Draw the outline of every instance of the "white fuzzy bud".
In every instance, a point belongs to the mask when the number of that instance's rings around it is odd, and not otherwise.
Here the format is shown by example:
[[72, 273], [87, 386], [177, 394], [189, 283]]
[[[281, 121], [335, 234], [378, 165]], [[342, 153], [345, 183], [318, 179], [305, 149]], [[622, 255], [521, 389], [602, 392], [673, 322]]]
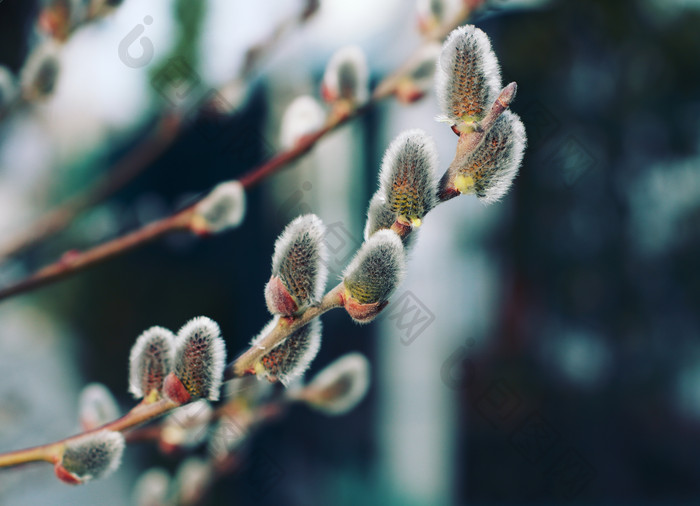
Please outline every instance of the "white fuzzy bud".
[[85, 431], [92, 430], [113, 420], [119, 417], [119, 407], [114, 397], [107, 387], [99, 383], [93, 383], [86, 386], [82, 391], [79, 398], [79, 418], [81, 426]]
[[[281, 343], [265, 354], [254, 364], [253, 369], [258, 377], [265, 377], [271, 382], [280, 381], [283, 385], [288, 386], [290, 382], [299, 377], [304, 373], [318, 353], [321, 341], [321, 321], [316, 319], [292, 333]], [[276, 325], [279, 317], [275, 317], [251, 343], [254, 348]]]
[[415, 86], [425, 92], [433, 85], [433, 81], [436, 69], [436, 65], [441, 53], [442, 47], [438, 42], [432, 42], [422, 46], [419, 50], [408, 71], [408, 75]]
[[132, 504], [139, 506], [166, 506], [170, 504], [168, 500], [168, 493], [171, 479], [166, 470], [159, 468], [152, 468], [141, 475], [136, 482], [132, 496]]
[[310, 406], [329, 415], [340, 415], [352, 410], [365, 396], [369, 387], [370, 375], [369, 363], [363, 354], [357, 353], [350, 353], [340, 358], [319, 372], [304, 389], [301, 398]]
[[518, 116], [507, 109], [498, 118], [475, 151], [465, 159], [464, 163], [460, 166], [454, 181], [455, 188], [464, 194], [474, 193], [481, 200], [486, 203], [493, 203], [505, 195], [517, 173], [522, 160], [526, 142], [525, 128]]
[[295, 98], [286, 109], [282, 118], [281, 127], [280, 140], [281, 146], [285, 149], [291, 149], [305, 136], [320, 130], [324, 125], [327, 115], [317, 100], [309, 96], [305, 95]]
[[387, 206], [395, 215], [396, 219], [408, 225], [420, 226], [423, 216], [435, 206], [437, 185], [435, 177], [438, 161], [436, 148], [432, 139], [423, 130], [415, 129], [401, 133], [389, 146], [384, 156], [380, 176], [380, 188], [386, 199]]
[[214, 471], [211, 464], [201, 458], [195, 457], [190, 457], [183, 462], [178, 469], [175, 478], [175, 485], [177, 497], [177, 504], [201, 504], [204, 496], [214, 478]]
[[438, 64], [436, 78], [436, 87], [440, 106], [444, 116], [444, 120], [454, 125], [469, 124], [480, 121], [484, 117], [501, 91], [501, 77], [498, 61], [493, 51], [488, 36], [481, 30], [472, 25], [466, 25], [452, 31], [444, 44]]
[[171, 412], [164, 420], [161, 436], [161, 443], [167, 447], [193, 447], [198, 445], [204, 441], [207, 435], [207, 429], [213, 415], [213, 409], [208, 401], [202, 399], [178, 408]]
[[60, 68], [59, 59], [59, 47], [54, 41], [48, 40], [33, 51], [25, 63], [20, 75], [20, 80], [23, 96], [29, 100], [44, 98], [48, 96], [53, 92], [57, 82]]
[[38, 23], [39, 27], [46, 33], [57, 40], [65, 41], [75, 27], [85, 20], [88, 13], [87, 4], [87, 0], [48, 0], [45, 4], [40, 13]]
[[154, 326], [142, 333], [137, 339], [130, 352], [129, 391], [138, 399], [148, 396], [152, 391], [161, 392], [165, 378], [172, 369], [175, 337], [171, 331], [162, 327]]
[[428, 33], [454, 22], [460, 14], [464, 0], [417, 0], [417, 10], [419, 18], [419, 24], [421, 29], [424, 33]]
[[265, 297], [268, 309], [273, 314], [291, 315], [306, 307], [319, 301], [323, 295], [327, 276], [326, 257], [326, 245], [324, 240], [325, 228], [321, 220], [312, 213], [297, 218], [288, 225], [276, 241], [272, 261], [272, 275], [265, 288]]
[[228, 181], [217, 186], [196, 205], [192, 225], [193, 231], [201, 233], [217, 233], [240, 226], [245, 214], [246, 204], [245, 191], [242, 185], [237, 181]]
[[109, 13], [121, 4], [123, 0], [89, 0], [89, 9], [91, 17], [100, 17], [104, 16]]
[[107, 430], [103, 430], [95, 433], [91, 433], [67, 443], [62, 457], [55, 467], [56, 475], [64, 481], [75, 484], [84, 483], [93, 479], [105, 477], [117, 469], [120, 464], [125, 445], [125, 439], [121, 433]]
[[361, 247], [344, 272], [343, 279], [347, 295], [360, 304], [366, 305], [386, 302], [402, 279], [405, 268], [405, 252], [401, 240], [395, 232], [388, 230], [380, 230], [372, 235]]
[[323, 81], [323, 94], [325, 99], [330, 102], [345, 100], [356, 105], [363, 105], [369, 98], [369, 70], [364, 52], [357, 46], [347, 46], [338, 50], [331, 58], [325, 70]]
[[[220, 335], [219, 326], [212, 320], [206, 317], [197, 317], [185, 324], [178, 333], [175, 342], [174, 375], [192, 398], [203, 398], [213, 401], [219, 400], [221, 383], [225, 364], [226, 352], [224, 342]], [[179, 399], [179, 395], [173, 395], [169, 392], [165, 392], [172, 398]]]

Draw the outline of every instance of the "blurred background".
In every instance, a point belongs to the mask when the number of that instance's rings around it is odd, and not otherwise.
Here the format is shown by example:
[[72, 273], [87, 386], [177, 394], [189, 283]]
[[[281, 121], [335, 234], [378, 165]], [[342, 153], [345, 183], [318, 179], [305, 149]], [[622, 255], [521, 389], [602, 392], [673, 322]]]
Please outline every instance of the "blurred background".
[[[696, 504], [700, 497], [700, 105], [700, 2], [693, 0], [491, 0], [470, 20], [490, 35], [506, 82], [518, 81], [518, 96], [511, 109], [522, 117], [529, 139], [523, 165], [510, 193], [499, 203], [486, 207], [470, 196], [451, 200], [427, 215], [410, 256], [408, 274], [385, 313], [369, 326], [355, 326], [341, 310], [324, 315], [324, 342], [309, 375], [351, 350], [365, 353], [373, 367], [369, 396], [353, 412], [331, 419], [299, 405], [255, 434], [243, 470], [216, 483], [206, 504], [382, 504], [386, 505], [499, 504]], [[408, 0], [322, 0], [318, 12], [299, 23], [306, 2], [299, 0], [128, 0], [107, 15], [78, 29], [55, 50], [56, 82], [49, 96], [15, 107], [0, 120], [0, 242], [11, 242], [49, 209], [84, 190], [129, 156], [152, 158], [128, 185], [76, 218], [65, 231], [0, 263], [0, 286], [12, 283], [72, 249], [84, 249], [129, 231], [182, 207], [221, 181], [241, 175], [279, 151], [283, 111], [299, 95], [318, 97], [326, 61], [340, 47], [355, 43], [366, 52], [373, 85], [399, 66], [420, 44], [416, 3]], [[183, 234], [170, 236], [44, 289], [0, 302], [0, 452], [37, 444], [75, 433], [79, 390], [90, 381], [107, 384], [125, 411], [134, 403], [126, 393], [129, 348], [141, 331], [155, 324], [176, 330], [193, 316], [206, 315], [220, 323], [230, 358], [241, 351], [268, 320], [263, 295], [276, 235], [297, 215], [316, 212], [336, 235], [329, 268], [337, 276], [361, 242], [367, 204], [375, 188], [382, 155], [390, 141], [404, 129], [421, 128], [435, 137], [443, 170], [453, 157], [457, 139], [448, 127], [433, 120], [439, 112], [434, 91], [410, 106], [388, 99], [323, 139], [311, 152], [249, 192], [246, 219], [237, 230], [202, 240]], [[46, 465], [0, 471], [0, 504], [131, 504], [134, 482], [153, 465], [175, 472], [181, 459], [161, 455], [152, 444], [129, 445], [122, 466], [112, 477], [76, 488], [59, 483]], [[35, 0], [0, 0], [0, 65], [20, 80], [46, 36], [36, 23], [44, 5]], [[155, 133], [168, 138], [166, 110], [196, 110], [162, 71], [173, 56], [186, 62], [204, 90], [218, 88], [227, 116], [183, 113], [178, 138], [145, 155], [138, 147]], [[129, 36], [134, 42], [126, 56], [121, 48]]]

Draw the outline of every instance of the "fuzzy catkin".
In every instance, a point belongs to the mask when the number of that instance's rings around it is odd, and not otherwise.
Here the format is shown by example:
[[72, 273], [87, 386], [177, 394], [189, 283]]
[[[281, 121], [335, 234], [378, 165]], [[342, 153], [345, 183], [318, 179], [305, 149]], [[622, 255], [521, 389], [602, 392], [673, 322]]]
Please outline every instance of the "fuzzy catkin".
[[211, 233], [217, 233], [229, 229], [237, 227], [243, 220], [245, 214], [246, 204], [245, 191], [242, 185], [237, 181], [228, 181], [217, 186], [205, 197], [196, 205], [195, 213], [204, 223], [207, 231]]
[[367, 219], [364, 231], [364, 239], [366, 240], [379, 230], [391, 228], [396, 219], [396, 215], [389, 207], [387, 203], [386, 198], [380, 188], [374, 195], [370, 201], [367, 213]]
[[347, 46], [338, 50], [331, 58], [326, 68], [324, 75], [323, 83], [333, 99], [344, 99], [356, 104], [363, 104], [369, 98], [369, 70], [364, 52], [357, 46]]
[[436, 88], [441, 109], [447, 121], [453, 124], [478, 121], [484, 117], [490, 106], [498, 96], [501, 86], [501, 77], [498, 61], [493, 51], [488, 36], [481, 30], [472, 25], [467, 25], [453, 30], [444, 44], [438, 64], [436, 76]]
[[81, 425], [84, 430], [91, 430], [111, 421], [119, 417], [119, 408], [116, 400], [112, 394], [106, 386], [100, 383], [91, 383], [82, 389], [79, 399], [79, 417]]
[[402, 279], [405, 267], [405, 252], [401, 240], [396, 233], [390, 230], [380, 230], [371, 236], [363, 245], [345, 270], [343, 279], [345, 287], [350, 296], [361, 304], [370, 304], [387, 301], [390, 296]]
[[90, 434], [68, 443], [61, 461], [61, 466], [67, 471], [76, 477], [82, 482], [86, 482], [90, 480], [107, 476], [119, 467], [125, 444], [124, 436], [118, 432], [105, 430]]
[[418, 14], [422, 19], [430, 20], [438, 26], [442, 26], [449, 22], [454, 20], [460, 11], [463, 0], [418, 0], [417, 5]]
[[293, 100], [286, 109], [282, 118], [280, 133], [280, 144], [285, 149], [290, 149], [294, 147], [304, 135], [308, 135], [322, 128], [326, 118], [326, 114], [321, 106], [316, 99], [308, 95], [302, 95]]
[[129, 362], [130, 366], [129, 377], [129, 391], [137, 398], [142, 398], [148, 395], [153, 390], [160, 392], [165, 378], [172, 368], [175, 336], [170, 330], [155, 325], [142, 333], [137, 339], [131, 350]]
[[175, 346], [174, 373], [192, 397], [203, 398], [213, 401], [219, 400], [221, 382], [225, 365], [225, 348], [218, 325], [211, 319], [204, 317], [197, 317], [185, 324], [177, 335]]
[[[293, 380], [303, 374], [316, 356], [320, 348], [321, 338], [321, 321], [316, 319], [292, 333], [280, 344], [260, 358], [259, 362], [262, 375], [273, 381], [278, 380], [286, 386]], [[260, 335], [259, 339], [264, 338], [270, 330], [269, 324]]]
[[[300, 308], [318, 301], [323, 295], [327, 275], [326, 258], [326, 247], [324, 241], [325, 228], [320, 218], [312, 214], [308, 214], [297, 218], [288, 225], [276, 241], [272, 262], [272, 276], [279, 278], [284, 286]], [[274, 301], [268, 300], [268, 307], [272, 313], [276, 313]]]
[[436, 70], [436, 65], [441, 53], [441, 45], [436, 42], [432, 42], [425, 45], [421, 48], [412, 66], [409, 71], [410, 78], [416, 86], [426, 91], [432, 86]]
[[387, 206], [397, 217], [408, 221], [421, 220], [427, 212], [434, 208], [436, 189], [435, 172], [438, 164], [437, 151], [433, 140], [423, 130], [415, 129], [404, 132], [392, 141], [385, 153], [380, 174], [380, 187], [386, 199]]
[[[459, 169], [457, 177], [473, 185], [473, 191], [479, 199], [486, 203], [493, 203], [505, 195], [517, 173], [522, 160], [526, 141], [524, 125], [517, 115], [507, 109], [496, 121], [479, 146], [465, 161]], [[457, 184], [458, 190], [461, 184], [458, 178]]]
[[361, 353], [349, 353], [329, 365], [316, 375], [306, 388], [310, 395], [305, 397], [308, 404], [318, 410], [330, 415], [340, 415], [353, 409], [365, 396], [369, 386], [370, 377], [368, 360]]
[[29, 98], [44, 98], [50, 95], [54, 91], [59, 75], [60, 70], [59, 55], [59, 47], [57, 43], [51, 40], [47, 40], [35, 49], [28, 58], [20, 74], [20, 82], [23, 93]]

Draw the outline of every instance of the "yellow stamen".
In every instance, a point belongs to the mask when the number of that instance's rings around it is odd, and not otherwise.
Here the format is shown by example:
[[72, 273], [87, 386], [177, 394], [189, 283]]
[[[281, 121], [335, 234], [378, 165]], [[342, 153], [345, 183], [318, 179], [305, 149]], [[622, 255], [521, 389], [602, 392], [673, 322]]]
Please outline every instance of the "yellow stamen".
[[475, 183], [473, 177], [460, 174], [456, 176], [454, 183], [454, 187], [462, 194], [469, 194], [474, 193], [474, 189]]

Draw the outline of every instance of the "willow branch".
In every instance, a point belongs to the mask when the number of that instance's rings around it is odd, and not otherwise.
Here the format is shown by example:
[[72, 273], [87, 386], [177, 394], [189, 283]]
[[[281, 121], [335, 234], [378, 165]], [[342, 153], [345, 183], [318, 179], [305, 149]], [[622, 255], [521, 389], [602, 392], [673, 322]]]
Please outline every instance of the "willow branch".
[[275, 327], [259, 342], [240, 355], [237, 359], [228, 365], [225, 371], [225, 379], [230, 379], [236, 376], [243, 376], [250, 373], [251, 369], [258, 360], [272, 349], [281, 343], [294, 332], [329, 310], [343, 306], [343, 300], [344, 286], [342, 282], [326, 294], [318, 305], [310, 306], [301, 315], [289, 317], [280, 317]]
[[41, 461], [56, 463], [61, 457], [67, 444], [90, 434], [105, 430], [123, 432], [140, 425], [148, 421], [161, 416], [181, 405], [169, 399], [165, 398], [149, 404], [139, 404], [121, 418], [91, 430], [51, 443], [26, 449], [9, 452], [0, 454], [0, 468]]
[[191, 206], [175, 214], [152, 223], [131, 233], [100, 245], [84, 252], [72, 251], [67, 252], [57, 261], [45, 267], [28, 277], [0, 290], [0, 301], [15, 295], [27, 292], [52, 283], [104, 261], [113, 258], [157, 239], [175, 231], [189, 229], [195, 206]]
[[106, 172], [107, 173], [88, 189], [74, 196], [49, 212], [29, 227], [19, 236], [0, 250], [0, 259], [14, 256], [65, 229], [81, 213], [105, 200], [126, 186], [173, 144], [180, 132], [180, 119], [171, 114], [165, 114], [158, 121], [149, 136]]

